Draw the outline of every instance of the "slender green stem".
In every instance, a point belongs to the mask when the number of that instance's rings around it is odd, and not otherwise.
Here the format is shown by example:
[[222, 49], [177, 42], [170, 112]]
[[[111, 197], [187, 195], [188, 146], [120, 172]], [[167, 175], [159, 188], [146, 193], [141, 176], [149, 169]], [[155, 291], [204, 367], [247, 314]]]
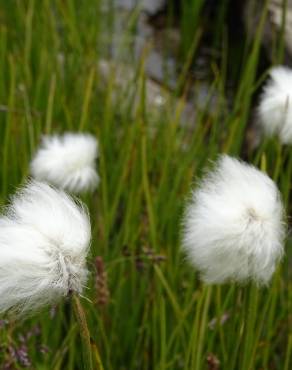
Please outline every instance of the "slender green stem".
[[206, 344], [205, 337], [206, 332], [208, 315], [212, 289], [212, 286], [207, 286], [205, 289], [205, 298], [202, 312], [200, 329], [198, 335], [198, 343], [196, 359], [195, 366], [194, 368], [198, 370], [202, 369], [203, 365], [202, 362], [203, 346], [205, 342]]
[[253, 354], [255, 353], [254, 346], [256, 346], [255, 339], [255, 335], [256, 317], [258, 305], [258, 288], [253, 284], [249, 287], [249, 291], [246, 294], [246, 302], [245, 308], [246, 310], [244, 331], [243, 355], [241, 366], [241, 370], [250, 370], [254, 369], [254, 358]]
[[101, 359], [99, 351], [97, 346], [94, 342], [92, 345], [93, 356], [95, 360], [97, 368], [97, 370], [104, 370], [104, 369]]
[[74, 308], [74, 312], [79, 326], [80, 336], [82, 344], [83, 354], [83, 365], [85, 370], [93, 370], [92, 353], [90, 339], [90, 335], [87, 324], [85, 313], [81, 304], [79, 298], [76, 294], [73, 294], [72, 299]]
[[205, 343], [205, 336], [207, 324], [208, 313], [210, 302], [212, 287], [210, 286], [204, 286], [201, 296], [198, 301], [196, 313], [191, 333], [190, 342], [187, 354], [186, 360], [187, 366], [191, 366], [189, 368], [198, 370], [202, 368], [202, 357], [203, 347]]
[[291, 363], [292, 353], [292, 334], [290, 334], [288, 340], [287, 350], [286, 352], [284, 368], [282, 369], [287, 370], [290, 368], [289, 365]]

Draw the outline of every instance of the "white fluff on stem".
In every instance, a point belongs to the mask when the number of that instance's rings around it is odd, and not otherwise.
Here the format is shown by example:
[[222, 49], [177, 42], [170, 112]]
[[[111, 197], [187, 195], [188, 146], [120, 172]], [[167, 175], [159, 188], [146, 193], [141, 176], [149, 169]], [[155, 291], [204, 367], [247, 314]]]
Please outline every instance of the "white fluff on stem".
[[292, 144], [292, 69], [283, 66], [273, 67], [270, 73], [270, 78], [264, 88], [258, 109], [259, 119], [265, 134], [268, 136], [278, 135], [282, 143], [287, 144]]
[[38, 181], [45, 181], [55, 186], [73, 193], [79, 193], [94, 190], [98, 185], [99, 181], [99, 177], [96, 170], [96, 159], [98, 155], [98, 144], [96, 139], [90, 134], [71, 133], [67, 133], [61, 136], [44, 136], [41, 145], [31, 163], [30, 168], [31, 175]]
[[254, 167], [231, 157], [224, 155], [219, 158], [214, 169], [207, 173], [199, 185], [194, 191], [190, 202], [186, 210], [184, 220], [183, 247], [192, 264], [196, 267], [201, 274], [201, 279], [208, 283], [222, 283], [228, 281], [236, 281], [240, 282], [252, 280], [259, 284], [267, 284], [273, 273], [277, 263], [283, 255], [283, 242], [286, 230], [283, 218], [283, 208], [279, 192], [274, 182], [265, 174]]
[[67, 296], [72, 291], [81, 293], [87, 279], [86, 257], [89, 249], [91, 234], [89, 217], [85, 208], [63, 192], [55, 189], [45, 183], [32, 182], [27, 185], [13, 197], [11, 203], [7, 208], [5, 215], [0, 218], [0, 313], [11, 311], [21, 313], [35, 310], [43, 306], [54, 302], [63, 296]]

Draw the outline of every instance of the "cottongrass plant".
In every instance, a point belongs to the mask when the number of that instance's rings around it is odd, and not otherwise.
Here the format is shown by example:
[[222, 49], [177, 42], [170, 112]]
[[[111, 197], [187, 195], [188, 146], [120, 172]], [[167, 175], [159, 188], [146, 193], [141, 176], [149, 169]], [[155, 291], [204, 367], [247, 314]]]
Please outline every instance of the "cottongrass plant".
[[229, 281], [243, 282], [251, 280], [260, 285], [268, 283], [275, 269], [277, 263], [283, 255], [283, 242], [285, 235], [285, 224], [283, 220], [284, 213], [280, 195], [275, 183], [264, 173], [254, 167], [229, 156], [224, 155], [219, 158], [213, 171], [208, 172], [193, 193], [185, 214], [184, 223], [183, 246], [185, 251], [191, 262], [201, 274], [202, 280], [208, 283], [223, 283]]
[[75, 310], [80, 327], [85, 353], [84, 358], [88, 369], [92, 368], [89, 336], [84, 313], [78, 297], [82, 292], [87, 280], [88, 272], [86, 265], [86, 260], [89, 249], [91, 237], [91, 230], [89, 216], [84, 206], [75, 202], [72, 198], [60, 190], [56, 190], [48, 184], [33, 181], [28, 184], [13, 197], [5, 213], [0, 219], [0, 313], [6, 312], [20, 315], [31, 314], [46, 305], [54, 303], [62, 297], [71, 296], [73, 300]]
[[259, 120], [264, 132], [268, 136], [278, 135], [283, 144], [292, 144], [292, 71], [290, 68], [283, 66], [278, 66], [271, 69], [270, 77], [264, 88], [260, 101], [258, 109]]
[[44, 136], [40, 147], [35, 154], [30, 166], [31, 175], [37, 180], [47, 182], [57, 187], [76, 194], [94, 190], [99, 185], [99, 177], [96, 170], [96, 160], [98, 156], [98, 144], [96, 138], [89, 134], [79, 133], [66, 133], [62, 135]]
[[[257, 325], [257, 314], [259, 303], [259, 286], [268, 284], [275, 270], [277, 264], [283, 255], [283, 242], [285, 237], [286, 227], [284, 220], [284, 211], [280, 195], [276, 185], [266, 174], [253, 166], [223, 154], [214, 165], [214, 169], [207, 172], [193, 192], [184, 216], [183, 247], [185, 252], [193, 266], [200, 272], [201, 279], [208, 284], [202, 288], [202, 307], [196, 317], [196, 328], [200, 326], [198, 339], [198, 332], [192, 331], [192, 345], [196, 344], [196, 353], [192, 361], [194, 369], [201, 369], [202, 344], [206, 328], [207, 316], [213, 284], [219, 284], [227, 282], [243, 283], [252, 282], [240, 288], [238, 298], [242, 308], [243, 321], [238, 331], [240, 338], [238, 343], [242, 343], [242, 350], [240, 356], [240, 370], [254, 369], [255, 352], [258, 341], [261, 323]], [[230, 368], [234, 369], [239, 347], [235, 347], [233, 355], [229, 358]], [[263, 308], [263, 319], [268, 306], [266, 303]], [[216, 286], [216, 293], [220, 295], [220, 286]], [[274, 293], [272, 289], [269, 298]], [[234, 291], [235, 285], [230, 287]], [[202, 324], [198, 325], [199, 319]]]

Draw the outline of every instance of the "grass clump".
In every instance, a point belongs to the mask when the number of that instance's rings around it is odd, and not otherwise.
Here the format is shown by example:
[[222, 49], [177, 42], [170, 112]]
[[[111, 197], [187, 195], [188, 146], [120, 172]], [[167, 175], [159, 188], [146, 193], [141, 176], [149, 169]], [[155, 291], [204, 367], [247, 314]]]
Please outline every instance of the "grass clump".
[[[276, 273], [270, 286], [255, 293], [251, 286], [226, 285], [210, 287], [203, 285], [189, 265], [185, 263], [180, 248], [180, 224], [185, 202], [195, 178], [200, 177], [204, 167], [221, 152], [242, 157], [259, 166], [265, 164], [266, 172], [278, 183], [287, 212], [291, 214], [291, 197], [292, 155], [289, 147], [280, 146], [276, 140], [265, 141], [256, 148], [248, 146], [248, 135], [255, 101], [263, 76], [259, 69], [263, 29], [267, 16], [267, 6], [263, 10], [253, 40], [243, 40], [240, 66], [230, 67], [229, 39], [220, 27], [221, 40], [213, 40], [221, 56], [210, 60], [212, 77], [204, 104], [198, 105], [195, 99], [189, 101], [196, 111], [194, 117], [184, 124], [184, 108], [189, 85], [188, 72], [198, 50], [196, 32], [201, 29], [201, 2], [189, 1], [196, 20], [194, 35], [183, 40], [183, 61], [177, 89], [168, 92], [167, 104], [154, 113], [148, 102], [147, 76], [144, 68], [147, 50], [138, 61], [130, 66], [133, 76], [122, 89], [117, 82], [117, 64], [112, 64], [108, 80], [104, 81], [99, 62], [107, 57], [103, 47], [113, 36], [110, 32], [114, 18], [104, 16], [100, 1], [81, 2], [73, 0], [35, 1], [2, 1], [0, 12], [0, 108], [1, 204], [5, 203], [8, 196], [28, 175], [28, 167], [42, 134], [70, 131], [89, 132], [98, 138], [100, 184], [97, 192], [83, 197], [90, 210], [93, 236], [89, 266], [92, 273], [89, 289], [85, 294], [89, 301], [83, 300], [90, 334], [94, 368], [110, 370], [125, 369], [248, 369], [265, 368], [289, 370], [291, 363], [291, 284], [288, 267], [291, 237], [287, 242], [288, 255]], [[0, 363], [21, 369], [27, 365], [18, 352], [24, 347], [32, 369], [82, 369], [82, 349], [79, 341], [78, 326], [67, 302], [24, 322], [1, 321], [1, 340]], [[190, 20], [185, 7], [182, 13], [183, 35], [187, 33]], [[103, 281], [96, 281], [95, 267], [100, 270], [102, 264]], [[254, 297], [253, 307], [248, 306], [248, 297]], [[229, 75], [234, 75], [231, 94]], [[211, 98], [216, 90], [215, 104]], [[105, 300], [99, 298], [106, 291]]]

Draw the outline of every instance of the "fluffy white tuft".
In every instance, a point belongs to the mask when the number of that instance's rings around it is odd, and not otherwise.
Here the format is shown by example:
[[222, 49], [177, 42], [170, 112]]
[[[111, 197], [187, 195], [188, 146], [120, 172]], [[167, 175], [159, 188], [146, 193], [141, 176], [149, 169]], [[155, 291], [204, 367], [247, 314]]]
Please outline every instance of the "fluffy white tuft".
[[62, 191], [56, 190], [47, 184], [36, 182], [32, 182], [27, 185], [12, 198], [11, 204], [7, 208], [6, 214], [0, 218], [0, 313], [7, 311], [26, 312], [34, 310], [53, 302], [73, 291], [81, 293], [87, 279], [86, 258], [90, 244], [91, 234], [89, 217], [85, 209]]
[[260, 103], [258, 109], [259, 118], [264, 131], [267, 136], [278, 135], [282, 143], [287, 144], [292, 144], [292, 71], [289, 67], [279, 66], [273, 68], [270, 73], [270, 78], [266, 85], [262, 94]]
[[33, 177], [39, 181], [44, 181], [62, 189], [68, 190], [73, 193], [79, 193], [95, 189], [98, 185], [99, 181], [98, 175], [96, 171], [95, 162], [98, 155], [98, 144], [96, 139], [90, 134], [83, 134], [67, 133], [62, 136], [44, 136], [40, 147], [31, 163], [30, 169]]
[[228, 281], [236, 281], [241, 282], [252, 280], [259, 284], [266, 284], [270, 279], [278, 262], [283, 254], [283, 241], [286, 229], [283, 219], [283, 208], [279, 192], [273, 181], [265, 174], [254, 167], [227, 156], [223, 154], [215, 165], [215, 169], [207, 173], [197, 189], [193, 192], [191, 201], [187, 208], [184, 219], [183, 247], [192, 264], [200, 271], [202, 279], [208, 283], [222, 283]]

